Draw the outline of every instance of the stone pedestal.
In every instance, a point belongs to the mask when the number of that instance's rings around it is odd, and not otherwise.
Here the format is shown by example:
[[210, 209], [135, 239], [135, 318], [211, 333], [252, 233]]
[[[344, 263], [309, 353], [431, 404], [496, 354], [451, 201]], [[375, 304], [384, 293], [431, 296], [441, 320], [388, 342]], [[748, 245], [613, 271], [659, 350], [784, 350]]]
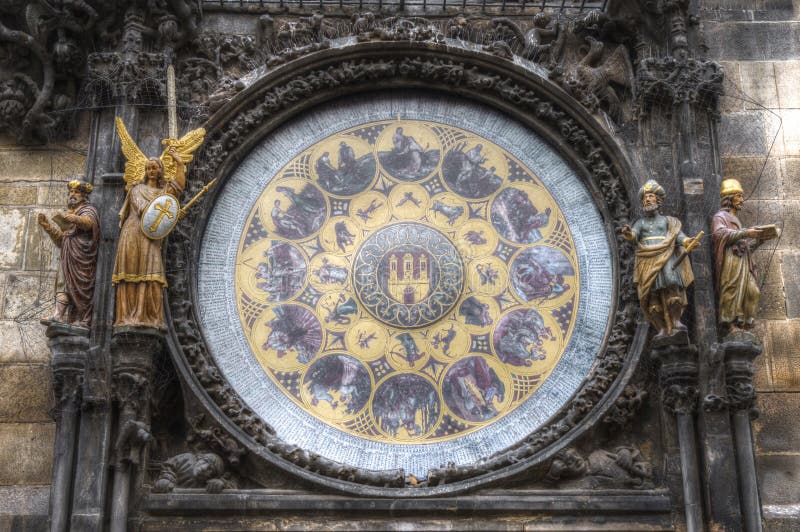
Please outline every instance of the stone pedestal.
[[661, 401], [664, 408], [675, 416], [679, 443], [686, 524], [688, 532], [704, 530], [698, 460], [696, 452], [694, 418], [698, 400], [698, 350], [689, 340], [688, 334], [683, 330], [670, 336], [654, 339], [651, 344], [651, 357], [660, 363], [659, 380], [661, 391]]
[[143, 445], [151, 439], [149, 423], [150, 413], [149, 407], [154, 356], [163, 348], [163, 336], [160, 331], [148, 329], [115, 330], [111, 345], [111, 354], [113, 363], [112, 376], [112, 396], [118, 411], [114, 449], [114, 473], [111, 512], [111, 531], [116, 532], [124, 532], [127, 528], [127, 520], [131, 485], [133, 473], [140, 462]]
[[51, 353], [51, 365], [55, 400], [54, 415], [57, 424], [50, 501], [50, 531], [64, 531], [68, 530], [70, 502], [72, 497], [72, 481], [81, 401], [89, 339], [85, 329], [72, 328], [58, 324], [49, 326], [46, 332]]
[[744, 524], [744, 529], [749, 532], [760, 532], [762, 528], [761, 510], [754, 456], [754, 449], [751, 426], [751, 419], [759, 414], [755, 406], [754, 365], [755, 358], [762, 353], [763, 349], [755, 335], [744, 331], [739, 331], [726, 336], [720, 346], [724, 356], [727, 399], [731, 415], [735, 441], [737, 465], [739, 470], [739, 482]]

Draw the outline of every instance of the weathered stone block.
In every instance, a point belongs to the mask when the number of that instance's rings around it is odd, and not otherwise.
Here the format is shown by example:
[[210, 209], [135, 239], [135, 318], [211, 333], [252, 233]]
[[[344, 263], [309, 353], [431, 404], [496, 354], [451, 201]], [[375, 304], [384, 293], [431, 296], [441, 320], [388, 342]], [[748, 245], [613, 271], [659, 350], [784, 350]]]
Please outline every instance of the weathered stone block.
[[0, 208], [0, 227], [4, 229], [0, 233], [0, 268], [9, 269], [17, 269], [21, 264], [24, 245], [24, 235], [26, 224], [26, 219], [27, 211], [23, 209], [16, 209]]
[[46, 516], [48, 512], [49, 492], [49, 487], [45, 486], [2, 486], [0, 489], [0, 516], [5, 515], [15, 515], [19, 516], [28, 515], [42, 515]]
[[781, 109], [780, 114], [782, 119], [783, 147], [783, 152], [777, 151], [774, 154], [784, 153], [785, 155], [794, 156], [800, 155], [800, 109]]
[[0, 363], [17, 362], [48, 362], [50, 358], [50, 353], [44, 333], [45, 327], [37, 322], [17, 322], [3, 319], [0, 323]]
[[37, 214], [42, 213], [50, 219], [60, 209], [36, 209], [29, 212], [28, 229], [26, 239], [25, 254], [23, 266], [25, 270], [43, 271], [55, 271], [58, 265], [59, 249], [48, 235], [42, 230], [37, 221]]
[[798, 94], [797, 87], [800, 86], [800, 61], [793, 60], [791, 61], [778, 61], [774, 62], [776, 84], [779, 108], [800, 108], [800, 94]]
[[709, 46], [709, 56], [721, 60], [748, 60], [755, 61], [791, 59], [800, 57], [800, 40], [798, 40], [798, 23], [793, 21], [789, 22], [764, 22], [757, 24], [745, 22], [719, 22], [709, 21], [704, 25], [707, 45]]
[[786, 298], [787, 317], [792, 318], [800, 318], [800, 253], [784, 252], [782, 258], [783, 262], [782, 271], [782, 277]]
[[[800, 246], [800, 200], [787, 200], [783, 202], [783, 212], [782, 223], [783, 233], [778, 244], [778, 249], [797, 250]], [[780, 226], [782, 220], [777, 220], [773, 222], [764, 222], [767, 223], [776, 223]]]
[[762, 319], [775, 320], [784, 319], [787, 317], [784, 291], [782, 284], [774, 283], [765, 283], [761, 289], [761, 295], [758, 318]]
[[5, 296], [3, 302], [3, 318], [27, 321], [38, 319], [52, 313], [54, 301], [54, 274], [26, 275], [8, 274], [6, 282]]
[[0, 366], [0, 422], [27, 422], [46, 421], [50, 420], [48, 412], [53, 406], [52, 382], [50, 369], [47, 365], [15, 364]]
[[774, 67], [772, 61], [749, 61], [740, 63], [741, 83], [741, 87], [744, 93], [755, 101], [745, 101], [744, 105], [746, 109], [761, 109], [762, 107], [773, 108], [779, 107], [778, 100], [778, 95]]
[[788, 199], [800, 199], [800, 158], [785, 157], [780, 159], [781, 163], [781, 177], [783, 185], [783, 189], [784, 197]]
[[757, 403], [761, 413], [760, 417], [754, 421], [754, 436], [757, 452], [761, 453], [768, 452], [797, 452], [797, 443], [800, 439], [800, 425], [796, 421], [797, 414], [800, 410], [800, 394], [792, 393], [765, 393], [758, 396]]
[[[720, 100], [720, 113], [727, 114], [744, 111], [744, 100], [738, 91], [726, 90], [723, 94]], [[725, 73], [725, 79], [729, 81], [734, 87], [741, 87], [741, 76], [739, 63], [732, 61], [722, 61], [721, 64]]]
[[43, 150], [5, 150], [0, 153], [0, 182], [37, 181], [50, 181], [55, 175], [62, 176], [71, 176], [84, 173], [86, 156], [70, 151]]
[[800, 455], [757, 455], [756, 458], [762, 504], [781, 504], [796, 503], [800, 498]]
[[[759, 356], [754, 359], [755, 370], [754, 381], [757, 391], [762, 392], [767, 392], [772, 391], [772, 386], [771, 367], [769, 357], [766, 353]], [[758, 339], [763, 339], [766, 334], [765, 320], [756, 320], [753, 327], [752, 332]]]
[[770, 320], [765, 322], [766, 332], [764, 339], [765, 354], [770, 359], [773, 387], [775, 391], [781, 391], [800, 390], [800, 320]]
[[52, 457], [55, 432], [55, 423], [4, 423], [0, 428], [0, 485], [36, 485], [49, 484], [51, 480]]
[[38, 191], [37, 202], [39, 205], [57, 208], [62, 208], [65, 206], [67, 199], [67, 184], [71, 179], [51, 183], [43, 184], [37, 187]]
[[764, 156], [772, 149], [773, 154], [783, 152], [783, 138], [779, 133], [781, 129], [780, 117], [766, 111], [745, 111], [745, 112], [722, 115], [719, 127], [720, 138], [719, 142], [721, 155], [725, 157], [741, 157]]
[[0, 205], [22, 206], [35, 204], [37, 196], [37, 191], [36, 187], [30, 186], [0, 186]]
[[723, 179], [738, 179], [747, 195], [752, 194], [752, 199], [780, 199], [784, 196], [778, 160], [774, 158], [765, 159], [764, 157], [724, 157], [722, 159]]

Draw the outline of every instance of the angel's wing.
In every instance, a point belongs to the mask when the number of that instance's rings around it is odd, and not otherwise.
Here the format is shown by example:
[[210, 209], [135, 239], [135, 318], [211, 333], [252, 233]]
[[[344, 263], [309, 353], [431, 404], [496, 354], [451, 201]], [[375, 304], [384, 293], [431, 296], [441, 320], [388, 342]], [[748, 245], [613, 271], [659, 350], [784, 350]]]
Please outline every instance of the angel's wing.
[[175, 147], [184, 164], [187, 164], [193, 160], [193, 153], [199, 148], [203, 141], [206, 131], [203, 127], [188, 132], [181, 139], [166, 139], [161, 142], [166, 146], [165, 150], [162, 152], [161, 159], [164, 169], [164, 180], [169, 181], [174, 178], [177, 168], [174, 160], [167, 153], [170, 147]]
[[125, 188], [126, 192], [135, 185], [141, 182], [144, 178], [147, 159], [130, 136], [125, 126], [120, 117], [116, 117], [116, 123], [117, 131], [121, 141], [121, 149], [127, 160], [125, 167], [124, 178], [126, 184]]

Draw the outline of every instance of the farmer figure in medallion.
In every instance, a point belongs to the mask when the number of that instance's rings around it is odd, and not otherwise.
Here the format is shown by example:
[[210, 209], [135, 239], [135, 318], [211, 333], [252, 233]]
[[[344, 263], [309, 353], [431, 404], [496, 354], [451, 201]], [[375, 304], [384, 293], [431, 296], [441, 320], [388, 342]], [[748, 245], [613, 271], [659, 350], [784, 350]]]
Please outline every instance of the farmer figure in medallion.
[[639, 194], [644, 216], [635, 222], [633, 227], [626, 225], [621, 229], [622, 236], [627, 240], [636, 242], [636, 251], [634, 280], [641, 306], [647, 319], [657, 329], [657, 338], [671, 335], [676, 331], [686, 330], [680, 319], [687, 304], [686, 289], [694, 280], [692, 269], [687, 257], [689, 251], [695, 247], [702, 236], [702, 232], [696, 238], [689, 238], [681, 232], [681, 222], [676, 218], [662, 215], [659, 210], [666, 195], [663, 187], [653, 180], [649, 180], [641, 187]]

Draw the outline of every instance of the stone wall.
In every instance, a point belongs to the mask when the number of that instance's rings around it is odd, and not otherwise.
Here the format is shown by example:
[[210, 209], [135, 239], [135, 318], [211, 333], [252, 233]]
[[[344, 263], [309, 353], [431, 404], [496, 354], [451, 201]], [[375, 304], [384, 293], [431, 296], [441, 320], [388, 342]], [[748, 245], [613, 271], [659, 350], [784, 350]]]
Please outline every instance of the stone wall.
[[[41, 529], [47, 514], [55, 425], [51, 417], [53, 398], [49, 365], [50, 354], [39, 318], [53, 312], [53, 287], [57, 250], [36, 224], [37, 212], [52, 213], [66, 202], [65, 182], [84, 171], [86, 156], [85, 147], [75, 143], [38, 148], [21, 147], [10, 138], [0, 138], [0, 530]], [[79, 140], [85, 144], [88, 134], [83, 132]]]
[[[704, 0], [702, 15], [710, 57], [724, 64], [729, 87], [738, 86], [743, 94], [730, 89], [723, 106], [723, 115], [719, 126], [724, 178], [739, 178], [745, 187], [745, 197], [752, 192], [742, 217], [744, 224], [783, 223], [783, 235], [776, 248], [771, 244], [759, 252], [759, 261], [768, 271], [765, 278], [757, 331], [764, 341], [764, 355], [760, 357], [757, 377], [758, 405], [762, 413], [754, 425], [762, 502], [767, 523], [788, 518], [800, 519], [800, 431], [797, 418], [800, 401], [800, 249], [800, 74], [800, 2], [789, 0]], [[773, 138], [774, 142], [760, 181], [753, 190]], [[745, 94], [761, 105], [747, 101]], [[778, 524], [774, 522], [766, 527], [771, 530]]]

